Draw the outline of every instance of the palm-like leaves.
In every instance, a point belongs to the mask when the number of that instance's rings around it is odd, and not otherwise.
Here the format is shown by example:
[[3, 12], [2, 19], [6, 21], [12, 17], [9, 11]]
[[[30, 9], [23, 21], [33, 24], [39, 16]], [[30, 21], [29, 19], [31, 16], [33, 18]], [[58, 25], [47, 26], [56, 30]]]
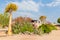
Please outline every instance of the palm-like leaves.
[[46, 16], [42, 16], [39, 18], [42, 22], [42, 20], [46, 19]]
[[17, 9], [17, 8], [16, 4], [10, 3], [10, 5], [9, 3], [5, 9], [5, 12], [9, 12], [11, 10], [12, 11], [16, 11]]
[[46, 20], [46, 16], [42, 16], [38, 19], [40, 19], [42, 24], [44, 24]]

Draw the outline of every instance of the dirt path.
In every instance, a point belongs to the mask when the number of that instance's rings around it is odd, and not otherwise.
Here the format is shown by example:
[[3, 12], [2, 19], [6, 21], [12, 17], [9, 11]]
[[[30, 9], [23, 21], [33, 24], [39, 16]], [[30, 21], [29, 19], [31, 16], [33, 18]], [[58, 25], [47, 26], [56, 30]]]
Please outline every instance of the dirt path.
[[60, 40], [60, 30], [55, 30], [53, 31], [49, 34], [45, 34], [40, 36], [38, 35], [30, 35], [24, 34], [26, 35], [22, 34], [10, 36], [0, 37], [0, 40]]

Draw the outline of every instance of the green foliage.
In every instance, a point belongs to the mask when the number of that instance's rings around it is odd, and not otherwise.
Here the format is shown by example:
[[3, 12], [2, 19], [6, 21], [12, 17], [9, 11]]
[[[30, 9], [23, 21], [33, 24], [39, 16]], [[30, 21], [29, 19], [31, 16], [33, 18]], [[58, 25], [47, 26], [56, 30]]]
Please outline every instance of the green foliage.
[[13, 25], [12, 30], [14, 34], [24, 33], [28, 33], [31, 34], [29, 33], [40, 34], [49, 33], [53, 30], [56, 30], [55, 26], [51, 24], [42, 24], [41, 27], [40, 25], [38, 29], [34, 29], [34, 28], [29, 22], [25, 22], [22, 24], [17, 23]]
[[3, 13], [5, 14], [0, 14], [0, 24], [3, 26], [1, 27], [7, 26], [9, 22], [9, 18], [7, 14], [8, 13]]
[[12, 31], [14, 34], [18, 34], [20, 31], [20, 25], [17, 23], [12, 26]]
[[22, 24], [21, 31], [22, 32], [27, 32], [25, 31], [33, 32], [33, 27], [30, 23], [26, 22], [25, 21], [23, 26]]
[[55, 26], [54, 26], [51, 24], [43, 24], [38, 28], [39, 34], [41, 34], [48, 33], [52, 31], [52, 30], [56, 30]]
[[21, 33], [30, 32], [28, 33], [34, 32], [33, 26], [29, 23], [27, 22], [22, 23], [24, 24], [17, 24], [13, 25], [12, 30], [14, 34], [17, 34], [21, 32]]
[[5, 13], [12, 11], [10, 12], [15, 11], [18, 9], [16, 8], [18, 8], [16, 4], [11, 3], [7, 5], [5, 9]]
[[60, 23], [60, 18], [59, 19], [58, 17], [57, 22]]

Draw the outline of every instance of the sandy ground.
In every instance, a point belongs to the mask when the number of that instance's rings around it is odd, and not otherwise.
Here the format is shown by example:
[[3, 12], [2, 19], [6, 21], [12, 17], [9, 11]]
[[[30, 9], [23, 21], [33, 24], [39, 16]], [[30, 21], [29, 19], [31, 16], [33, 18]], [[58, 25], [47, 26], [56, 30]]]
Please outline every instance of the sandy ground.
[[60, 30], [53, 30], [51, 33], [42, 35], [38, 36], [40, 35], [33, 35], [33, 34], [31, 35], [25, 34], [26, 35], [22, 34], [17, 35], [9, 36], [0, 37], [0, 40], [60, 40]]

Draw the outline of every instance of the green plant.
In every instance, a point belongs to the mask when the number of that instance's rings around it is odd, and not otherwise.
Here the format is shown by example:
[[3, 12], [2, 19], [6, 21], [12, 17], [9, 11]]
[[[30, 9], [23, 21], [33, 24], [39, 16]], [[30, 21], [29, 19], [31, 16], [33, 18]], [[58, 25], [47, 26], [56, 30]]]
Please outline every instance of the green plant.
[[9, 22], [9, 17], [7, 16], [10, 16], [6, 13], [2, 14], [0, 14], [0, 23], [2, 26], [3, 27], [7, 26]]
[[21, 30], [21, 32], [27, 32], [25, 31], [33, 32], [34, 30], [33, 31], [33, 26], [28, 22], [24, 22], [24, 25], [22, 25]]
[[50, 24], [43, 24], [38, 28], [39, 34], [41, 34], [48, 33], [52, 31], [52, 30], [56, 30], [56, 27], [54, 25]]
[[57, 22], [60, 23], [60, 18], [59, 19], [58, 17]]
[[32, 25], [28, 22], [24, 22], [22, 25], [18, 23], [17, 22], [14, 26], [13, 24], [12, 30], [14, 34], [17, 34], [21, 32], [22, 33], [28, 32], [27, 33], [29, 32], [30, 33], [34, 32], [34, 29]]
[[17, 23], [12, 26], [12, 31], [14, 34], [18, 34], [20, 31], [20, 25]]

